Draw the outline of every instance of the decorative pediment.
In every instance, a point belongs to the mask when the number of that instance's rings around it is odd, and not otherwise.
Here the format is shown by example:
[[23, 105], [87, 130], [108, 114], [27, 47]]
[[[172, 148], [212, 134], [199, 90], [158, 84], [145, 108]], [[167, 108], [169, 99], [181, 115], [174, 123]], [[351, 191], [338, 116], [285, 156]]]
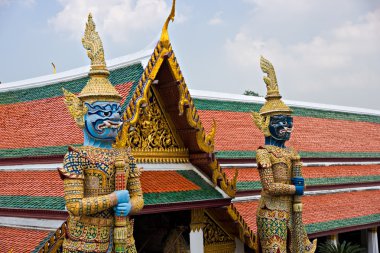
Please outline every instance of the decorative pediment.
[[116, 145], [130, 147], [136, 159], [140, 162], [163, 162], [167, 163], [172, 162], [188, 162], [188, 152], [181, 140], [176, 134], [175, 129], [169, 117], [160, 105], [159, 98], [154, 93], [153, 87], [150, 87], [147, 94], [147, 100], [140, 108], [139, 117], [135, 123], [125, 122]]

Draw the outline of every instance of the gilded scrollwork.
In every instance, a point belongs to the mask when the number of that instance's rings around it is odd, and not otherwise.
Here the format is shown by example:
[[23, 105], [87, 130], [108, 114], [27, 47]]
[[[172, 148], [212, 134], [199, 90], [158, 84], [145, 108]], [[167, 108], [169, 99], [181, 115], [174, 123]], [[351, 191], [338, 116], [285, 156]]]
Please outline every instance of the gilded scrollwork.
[[204, 253], [231, 253], [235, 252], [235, 242], [234, 237], [225, 232], [221, 226], [214, 220], [210, 217], [206, 211], [205, 218], [205, 227], [203, 228], [204, 242]]
[[205, 226], [203, 229], [204, 237], [204, 241], [205, 245], [213, 244], [218, 243], [224, 242], [233, 241], [233, 239], [215, 223], [211, 218], [206, 215], [205, 216]]
[[172, 134], [168, 124], [159, 106], [156, 98], [155, 98], [150, 91], [149, 104], [141, 109], [139, 121], [133, 125], [129, 125], [129, 130], [126, 145], [132, 148], [147, 149], [156, 149], [179, 148], [179, 146], [177, 142]]

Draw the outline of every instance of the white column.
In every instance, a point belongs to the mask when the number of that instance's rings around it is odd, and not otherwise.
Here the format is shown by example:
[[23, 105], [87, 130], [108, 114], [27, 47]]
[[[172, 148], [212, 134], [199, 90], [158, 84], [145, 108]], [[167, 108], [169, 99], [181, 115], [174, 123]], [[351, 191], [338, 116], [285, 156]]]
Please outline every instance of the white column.
[[239, 238], [235, 238], [235, 249], [234, 253], [244, 253], [244, 244]]
[[200, 230], [190, 231], [190, 252], [193, 253], [204, 253], [204, 248], [203, 235], [203, 231], [202, 229], [198, 229]]
[[334, 234], [329, 236], [328, 237], [328, 241], [334, 242], [333, 243], [336, 247], [338, 243], [338, 234]]
[[367, 245], [368, 251], [366, 252], [371, 253], [379, 253], [379, 249], [377, 233], [377, 227], [376, 227], [368, 230], [368, 247]]

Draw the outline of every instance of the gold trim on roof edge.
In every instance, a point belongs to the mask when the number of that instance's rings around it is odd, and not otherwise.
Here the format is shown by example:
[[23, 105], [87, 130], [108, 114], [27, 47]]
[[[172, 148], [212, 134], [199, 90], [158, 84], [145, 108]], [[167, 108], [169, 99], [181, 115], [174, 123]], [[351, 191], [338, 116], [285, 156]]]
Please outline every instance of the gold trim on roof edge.
[[169, 148], [164, 150], [160, 149], [144, 149], [136, 148], [131, 150], [132, 154], [136, 160], [137, 163], [189, 163], [189, 157], [188, 150], [185, 148]]
[[218, 181], [221, 188], [227, 195], [231, 197], [235, 197], [236, 195], [237, 188], [236, 187], [238, 174], [238, 170], [236, 169], [235, 168], [235, 173], [233, 179], [231, 180], [228, 179], [226, 174], [223, 172], [221, 167], [217, 160], [215, 160], [208, 166], [211, 168], [212, 172], [212, 181], [214, 185], [218, 185]]
[[258, 239], [256, 235], [250, 228], [243, 218], [232, 204], [231, 203], [229, 207], [228, 205], [227, 211], [231, 218], [238, 224], [240, 240], [246, 244], [250, 248], [255, 250], [255, 252], [258, 252]]

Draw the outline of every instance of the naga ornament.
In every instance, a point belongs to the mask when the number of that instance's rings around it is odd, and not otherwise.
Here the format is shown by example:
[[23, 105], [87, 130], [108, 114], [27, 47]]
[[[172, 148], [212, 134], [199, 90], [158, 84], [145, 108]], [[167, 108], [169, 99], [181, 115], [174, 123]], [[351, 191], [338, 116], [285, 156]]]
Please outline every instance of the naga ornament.
[[140, 181], [141, 169], [136, 167], [135, 160], [128, 149], [124, 148], [116, 149], [112, 147], [122, 123], [120, 102], [122, 98], [110, 82], [108, 78], [109, 72], [106, 66], [102, 42], [95, 29], [95, 25], [90, 13], [82, 42], [91, 61], [91, 68], [89, 74], [89, 80], [78, 96], [64, 89], [65, 102], [71, 115], [79, 127], [83, 129], [84, 139], [83, 147], [70, 147], [64, 158], [63, 167], [58, 169], [61, 177], [64, 181], [64, 190], [66, 205], [69, 215], [67, 232], [62, 247], [62, 253], [87, 252], [106, 253], [110, 252], [135, 253], [136, 249], [133, 236], [133, 220], [128, 216], [136, 213], [143, 208], [144, 202]]
[[291, 116], [292, 110], [282, 101], [277, 82], [275, 71], [272, 64], [262, 56], [260, 63], [262, 71], [268, 75], [263, 78], [267, 88], [266, 101], [259, 112], [252, 112], [252, 117], [255, 124], [265, 136], [265, 145], [259, 147], [256, 153], [256, 157], [261, 183], [263, 188], [256, 216], [257, 220], [258, 234], [261, 248], [263, 253], [283, 253], [290, 252], [294, 253], [315, 252], [316, 248], [316, 240], [310, 243], [302, 221], [302, 206], [301, 199], [304, 189], [304, 181], [301, 171], [302, 164], [298, 153], [293, 149], [285, 146], [285, 142], [289, 140], [293, 129], [293, 119]]

